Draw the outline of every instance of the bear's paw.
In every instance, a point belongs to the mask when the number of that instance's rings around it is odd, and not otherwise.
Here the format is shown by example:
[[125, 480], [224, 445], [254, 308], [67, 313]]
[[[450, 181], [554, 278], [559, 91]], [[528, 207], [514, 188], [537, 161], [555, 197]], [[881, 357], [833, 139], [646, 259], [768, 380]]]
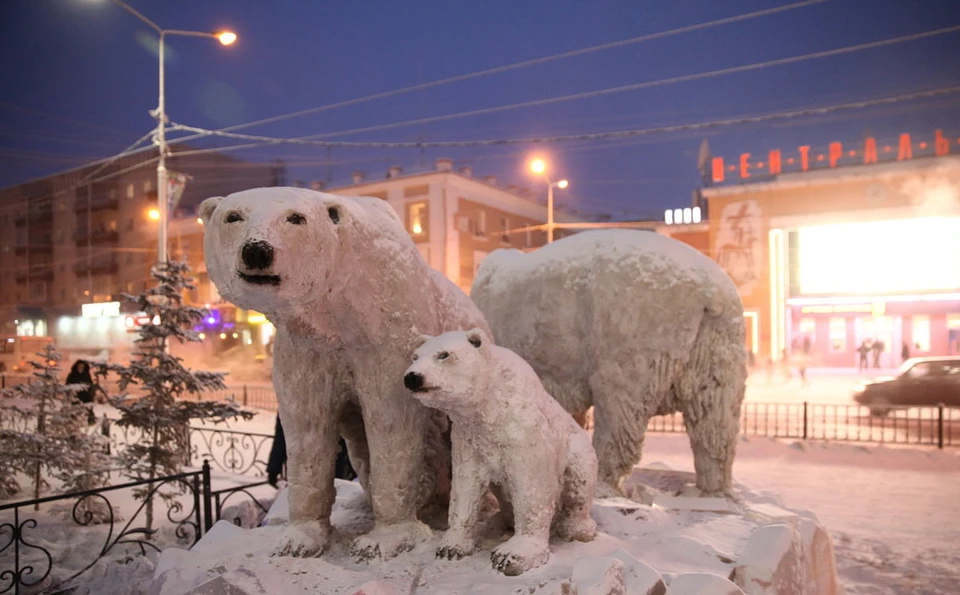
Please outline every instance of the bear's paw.
[[597, 526], [595, 521], [588, 516], [586, 518], [569, 516], [559, 521], [554, 529], [555, 535], [560, 539], [566, 541], [573, 541], [588, 542], [593, 540], [596, 534]]
[[316, 521], [300, 522], [289, 524], [273, 548], [272, 556], [286, 556], [306, 558], [319, 556], [328, 548], [331, 530], [329, 525]]
[[397, 524], [376, 526], [370, 533], [358, 538], [354, 543], [351, 549], [351, 555], [358, 561], [362, 562], [377, 559], [388, 560], [404, 552], [411, 550], [419, 543], [431, 537], [432, 533], [429, 527], [420, 521], [413, 521]]
[[491, 560], [493, 568], [507, 576], [517, 576], [527, 571], [546, 564], [549, 559], [550, 553], [547, 541], [523, 535], [516, 535], [493, 550], [491, 554]]
[[461, 559], [472, 554], [475, 549], [475, 542], [467, 536], [455, 531], [448, 530], [437, 549], [436, 554], [436, 559], [456, 560]]

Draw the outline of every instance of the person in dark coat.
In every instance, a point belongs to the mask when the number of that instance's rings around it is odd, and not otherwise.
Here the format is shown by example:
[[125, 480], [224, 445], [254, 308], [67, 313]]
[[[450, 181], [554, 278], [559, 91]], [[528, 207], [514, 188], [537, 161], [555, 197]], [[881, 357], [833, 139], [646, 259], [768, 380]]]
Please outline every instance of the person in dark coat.
[[[285, 467], [287, 456], [285, 439], [279, 415], [276, 419], [273, 445], [270, 452], [267, 465], [267, 481], [271, 486], [276, 487], [279, 477], [286, 476]], [[345, 440], [341, 437], [339, 441], [339, 445], [335, 468], [335, 477], [341, 479], [354, 480], [357, 476], [349, 460]]]
[[279, 415], [276, 418], [273, 443], [269, 454], [267, 466], [267, 481], [271, 486], [276, 487], [278, 479], [281, 475], [285, 476], [285, 471], [284, 469], [287, 457], [285, 439]]
[[75, 397], [82, 403], [88, 406], [88, 425], [93, 425], [96, 421], [96, 416], [93, 408], [94, 394], [94, 383], [90, 371], [89, 364], [83, 360], [77, 360], [71, 368], [66, 380], [66, 384], [72, 384], [83, 385], [87, 387], [75, 393]]

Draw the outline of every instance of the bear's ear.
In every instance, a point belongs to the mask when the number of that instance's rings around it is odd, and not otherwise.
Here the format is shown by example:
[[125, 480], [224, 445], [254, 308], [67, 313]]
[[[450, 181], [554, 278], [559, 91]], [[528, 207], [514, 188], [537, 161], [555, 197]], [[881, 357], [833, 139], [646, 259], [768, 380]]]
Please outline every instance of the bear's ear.
[[466, 332], [468, 342], [474, 347], [480, 349], [487, 341], [487, 337], [485, 332], [479, 328], [474, 328]]
[[413, 349], [416, 350], [428, 341], [434, 337], [425, 334], [421, 334], [413, 343]]
[[216, 196], [218, 197], [211, 197], [204, 200], [200, 205], [199, 212], [201, 219], [204, 224], [208, 223], [214, 211], [223, 197]]

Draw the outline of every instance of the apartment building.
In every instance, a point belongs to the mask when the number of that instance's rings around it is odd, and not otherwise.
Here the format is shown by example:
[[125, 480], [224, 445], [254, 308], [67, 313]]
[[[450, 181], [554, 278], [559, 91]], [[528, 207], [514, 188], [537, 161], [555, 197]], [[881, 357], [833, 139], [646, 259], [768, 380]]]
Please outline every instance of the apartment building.
[[[156, 258], [157, 223], [149, 214], [157, 206], [155, 151], [147, 149], [112, 162], [97, 162], [26, 183], [0, 189], [0, 335], [57, 335], [55, 326], [73, 318], [82, 318], [83, 305], [119, 302], [121, 292], [139, 292], [150, 282], [149, 271]], [[211, 153], [178, 155], [192, 148], [179, 146], [168, 160], [168, 168], [173, 172], [185, 174], [188, 180], [179, 203], [183, 210], [192, 210], [206, 196], [237, 191], [245, 188], [284, 184], [283, 164], [261, 164], [245, 162], [226, 155]], [[89, 320], [75, 326], [91, 324]]]
[[[546, 223], [547, 207], [536, 200], [531, 189], [511, 185], [503, 186], [492, 176], [475, 178], [471, 167], [465, 166], [455, 170], [452, 159], [436, 159], [432, 170], [406, 173], [398, 166], [389, 168], [381, 178], [368, 177], [366, 172], [354, 171], [349, 184], [328, 186], [319, 182], [309, 183], [313, 189], [346, 196], [372, 196], [386, 201], [396, 211], [427, 263], [445, 275], [468, 293], [478, 267], [487, 253], [500, 248], [534, 249], [546, 243], [545, 231], [514, 231]], [[190, 299], [210, 307], [213, 314], [204, 324], [204, 336], [215, 343], [216, 351], [249, 344], [262, 353], [272, 337], [273, 328], [259, 313], [242, 311], [221, 300], [206, 271], [203, 258], [202, 226], [194, 215], [171, 222], [170, 230], [171, 254], [173, 258], [184, 259], [191, 265], [197, 286]], [[558, 222], [576, 222], [578, 218], [557, 210], [554, 216]], [[558, 230], [554, 236], [558, 238], [569, 232]]]

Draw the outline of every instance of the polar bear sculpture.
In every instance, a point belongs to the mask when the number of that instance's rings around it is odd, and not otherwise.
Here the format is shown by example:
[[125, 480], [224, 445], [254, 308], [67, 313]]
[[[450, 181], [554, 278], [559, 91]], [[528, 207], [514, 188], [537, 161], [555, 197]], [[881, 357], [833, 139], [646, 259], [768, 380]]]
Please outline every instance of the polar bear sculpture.
[[223, 297], [240, 307], [263, 313], [276, 327], [273, 379], [287, 446], [291, 522], [274, 551], [278, 555], [309, 556], [321, 554], [331, 538], [330, 513], [334, 498], [334, 464], [340, 434], [347, 442], [349, 454], [372, 505], [376, 522], [374, 529], [354, 542], [353, 551], [358, 558], [390, 558], [431, 534], [417, 518], [418, 509], [432, 499], [444, 505], [449, 495], [449, 448], [446, 417], [419, 404], [403, 386], [402, 378], [417, 338], [424, 333], [437, 334], [458, 328], [487, 327], [483, 317], [463, 292], [426, 264], [392, 208], [381, 199], [343, 197], [297, 188], [260, 188], [205, 200], [200, 207], [205, 232], [204, 247], [207, 271]]
[[746, 376], [743, 309], [735, 284], [717, 264], [688, 245], [653, 232], [629, 230], [606, 230], [578, 233], [526, 254], [516, 250], [495, 250], [481, 263], [470, 294], [495, 332], [498, 344], [513, 350], [531, 364], [547, 389], [570, 414], [581, 415], [593, 405], [595, 424], [593, 442], [598, 459], [602, 494], [622, 493], [622, 481], [640, 459], [647, 423], [652, 416], [682, 411], [694, 456], [698, 488], [703, 495], [729, 494]]
[[403, 381], [421, 403], [447, 413], [452, 423], [453, 476], [448, 529], [437, 551], [437, 557], [455, 559], [473, 553], [476, 543], [475, 533], [482, 497], [492, 489], [503, 510], [512, 511], [515, 535], [491, 553], [492, 566], [511, 577], [546, 563], [550, 555], [548, 543], [551, 531], [563, 540], [592, 541], [597, 528], [590, 515], [597, 479], [597, 460], [587, 432], [546, 392], [533, 369], [514, 352], [492, 344], [482, 329], [447, 332], [437, 337], [423, 336]]

